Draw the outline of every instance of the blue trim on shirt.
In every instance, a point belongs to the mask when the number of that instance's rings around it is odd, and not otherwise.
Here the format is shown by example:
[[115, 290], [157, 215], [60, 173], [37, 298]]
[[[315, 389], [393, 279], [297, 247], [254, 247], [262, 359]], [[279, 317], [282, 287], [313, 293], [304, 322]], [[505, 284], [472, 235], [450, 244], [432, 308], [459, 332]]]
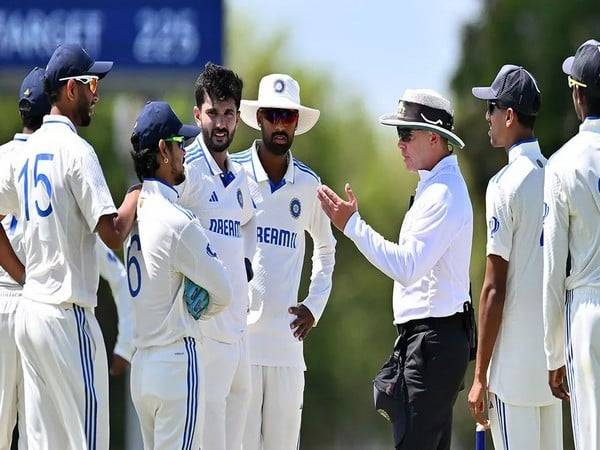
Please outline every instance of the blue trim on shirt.
[[537, 138], [533, 137], [534, 138], [529, 138], [520, 140], [516, 142], [508, 148], [510, 150], [515, 147], [522, 144], [527, 143], [537, 142], [538, 140]]
[[76, 130], [69, 124], [65, 122], [56, 120], [46, 120], [42, 123], [45, 124], [61, 124], [66, 126], [74, 132], [76, 132]]
[[12, 140], [17, 141], [26, 142], [27, 140], [27, 138], [22, 138], [18, 137], [20, 138], [15, 138]]
[[275, 192], [286, 184], [286, 182], [285, 178], [283, 178], [277, 183], [272, 182], [269, 178], [270, 189], [271, 187], [271, 193], [273, 193]]
[[583, 120], [596, 120], [600, 119], [600, 116], [588, 116]]
[[144, 181], [153, 181], [158, 182], [168, 187], [172, 190], [177, 194], [177, 197], [179, 197], [179, 194], [177, 190], [170, 184], [163, 180], [159, 178], [155, 178], [152, 177], [148, 178], [144, 178]]
[[294, 166], [299, 169], [299, 170], [308, 174], [315, 178], [318, 182], [320, 182], [319, 178], [316, 174], [316, 173], [306, 166], [304, 166], [300, 164], [296, 161], [294, 161]]

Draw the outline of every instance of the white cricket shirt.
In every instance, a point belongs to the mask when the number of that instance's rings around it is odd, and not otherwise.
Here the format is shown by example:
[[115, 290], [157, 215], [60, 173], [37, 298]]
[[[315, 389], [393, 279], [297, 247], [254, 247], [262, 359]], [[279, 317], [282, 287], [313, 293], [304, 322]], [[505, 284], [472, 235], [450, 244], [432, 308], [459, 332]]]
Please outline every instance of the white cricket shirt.
[[[587, 117], [580, 126], [579, 132], [551, 157], [546, 168], [545, 180], [544, 199], [548, 213], [544, 221], [544, 274], [543, 279], [545, 346], [548, 370], [553, 370], [565, 365], [565, 334], [564, 330], [566, 290], [574, 290], [597, 298], [600, 288], [600, 117]], [[567, 273], [567, 262], [568, 258], [570, 262], [570, 269]]]
[[[10, 243], [19, 260], [23, 263], [25, 258], [25, 253], [22, 236], [22, 224], [14, 214], [8, 214], [1, 222], [4, 228]], [[0, 160], [4, 166], [10, 167], [9, 161], [21, 150], [29, 135], [20, 133], [16, 133], [12, 141], [0, 146]], [[18, 283], [0, 266], [0, 299], [15, 296], [20, 296], [23, 287]]]
[[231, 299], [231, 288], [226, 270], [221, 262], [215, 255], [200, 223], [191, 212], [176, 204], [178, 194], [175, 188], [158, 179], [144, 179], [137, 207], [137, 220], [129, 238], [125, 257], [129, 291], [134, 310], [134, 344], [136, 348], [169, 345], [185, 337], [200, 337], [199, 323], [191, 316], [183, 299], [183, 282], [184, 276], [208, 291], [210, 297], [209, 304], [201, 318], [208, 318], [219, 312], [229, 304]]
[[7, 168], [4, 164], [0, 170], [0, 214], [16, 214], [22, 222], [27, 277], [22, 296], [34, 301], [51, 304], [72, 303], [85, 307], [95, 307], [97, 302], [96, 294], [99, 275], [96, 256], [94, 249], [96, 238], [94, 231], [101, 216], [115, 214], [116, 210], [94, 150], [85, 140], [78, 136], [75, 127], [67, 117], [56, 115], [46, 115], [41, 128], [31, 135]]
[[127, 277], [125, 268], [120, 260], [114, 252], [104, 244], [104, 242], [98, 237], [96, 241], [96, 252], [100, 276], [106, 280], [110, 287], [113, 299], [117, 309], [118, 319], [118, 333], [117, 338], [113, 352], [119, 355], [128, 361], [130, 361], [135, 349], [133, 345], [133, 306], [129, 294]]
[[176, 188], [180, 194], [179, 204], [193, 212], [198, 218], [211, 242], [211, 246], [228, 270], [233, 292], [232, 302], [221, 314], [201, 323], [202, 333], [212, 339], [227, 343], [236, 343], [246, 331], [246, 323], [249, 305], [248, 292], [248, 284], [244, 260], [245, 256], [251, 261], [256, 247], [256, 225], [254, 219], [254, 208], [248, 188], [247, 177], [240, 165], [227, 158], [227, 173], [223, 173], [202, 140], [202, 135], [199, 135], [190, 146], [186, 148], [186, 180]]
[[373, 265], [394, 280], [393, 298], [394, 324], [401, 324], [412, 320], [430, 317], [446, 317], [462, 311], [464, 302], [469, 300], [469, 268], [472, 240], [472, 208], [467, 189], [454, 154], [441, 159], [431, 171], [418, 170], [420, 180], [417, 187], [413, 205], [407, 212], [401, 227], [398, 244], [386, 240], [363, 220], [357, 212], [350, 218], [345, 227], [344, 234], [354, 241], [357, 247]]
[[493, 352], [489, 370], [489, 390], [497, 395], [506, 403], [523, 406], [543, 406], [557, 402], [547, 385], [547, 375], [543, 345], [542, 296], [542, 281], [543, 267], [542, 238], [544, 168], [546, 161], [542, 154], [537, 139], [518, 142], [508, 150], [509, 163], [490, 180], [486, 194], [486, 217], [488, 226], [487, 255], [498, 255], [508, 262], [506, 293], [502, 321]]
[[233, 160], [239, 162], [249, 176], [250, 192], [256, 206], [257, 238], [257, 250], [253, 260], [254, 278], [250, 284], [251, 313], [248, 328], [249, 363], [257, 365], [306, 368], [303, 355], [303, 343], [294, 337], [289, 324], [297, 317], [287, 312], [289, 307], [298, 305], [298, 292], [305, 250], [305, 231], [309, 233], [313, 241], [312, 272], [308, 295], [302, 303], [310, 310], [317, 322], [320, 318], [326, 305], [332, 286], [332, 276], [335, 260], [335, 243], [329, 220], [322, 210], [317, 197], [317, 189], [321, 184], [320, 179], [308, 166], [293, 158], [290, 151], [287, 171], [278, 185], [271, 183], [259, 159], [255, 140], [251, 148], [231, 156]]

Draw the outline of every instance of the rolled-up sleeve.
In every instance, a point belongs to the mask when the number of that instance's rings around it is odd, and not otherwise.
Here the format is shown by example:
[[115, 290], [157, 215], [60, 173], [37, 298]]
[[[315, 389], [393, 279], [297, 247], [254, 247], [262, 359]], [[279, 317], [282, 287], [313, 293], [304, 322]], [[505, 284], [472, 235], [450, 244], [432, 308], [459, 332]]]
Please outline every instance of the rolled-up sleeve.
[[444, 254], [457, 233], [465, 224], [465, 218], [462, 214], [463, 208], [453, 208], [451, 192], [444, 188], [441, 192], [437, 192], [435, 198], [427, 198], [419, 202], [422, 206], [416, 211], [411, 210], [410, 225], [401, 233], [399, 244], [387, 240], [367, 224], [357, 212], [351, 217], [344, 229], [344, 234], [352, 240], [364, 256], [376, 267], [392, 279], [405, 286], [411, 285], [428, 273]]

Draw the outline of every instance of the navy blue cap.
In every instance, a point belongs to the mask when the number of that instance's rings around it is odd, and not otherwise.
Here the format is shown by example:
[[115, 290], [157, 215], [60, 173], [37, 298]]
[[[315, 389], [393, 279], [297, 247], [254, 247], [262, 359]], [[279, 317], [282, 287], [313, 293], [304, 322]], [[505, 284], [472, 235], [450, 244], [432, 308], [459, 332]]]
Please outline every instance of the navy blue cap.
[[528, 115], [536, 115], [539, 110], [541, 102], [540, 93], [536, 80], [529, 71], [520, 66], [507, 64], [503, 66], [498, 73], [491, 86], [487, 87], [476, 87], [472, 88], [472, 94], [479, 99], [498, 102], [502, 107], [511, 108], [521, 113]]
[[51, 106], [48, 98], [44, 91], [44, 80], [45, 70], [41, 68], [36, 67], [24, 78], [19, 90], [19, 109], [22, 114], [29, 117], [37, 117], [45, 115], [49, 113]]
[[52, 55], [46, 67], [45, 76], [49, 81], [53, 88], [57, 88], [66, 83], [66, 81], [59, 81], [64, 78], [86, 75], [92, 75], [97, 76], [101, 79], [110, 71], [113, 65], [113, 61], [94, 61], [85, 50], [78, 45], [74, 44], [61, 44], [56, 49]]
[[161, 101], [152, 101], [145, 104], [133, 127], [132, 137], [136, 136], [139, 143], [137, 150], [156, 147], [160, 139], [165, 139], [176, 136], [182, 136], [186, 139], [192, 138], [198, 135], [201, 129], [193, 125], [184, 125], [177, 117], [168, 103]]
[[580, 82], [586, 84], [588, 89], [600, 94], [600, 42], [594, 39], [590, 39], [581, 45], [576, 52], [574, 56], [571, 56], [565, 59], [562, 66], [563, 72]]

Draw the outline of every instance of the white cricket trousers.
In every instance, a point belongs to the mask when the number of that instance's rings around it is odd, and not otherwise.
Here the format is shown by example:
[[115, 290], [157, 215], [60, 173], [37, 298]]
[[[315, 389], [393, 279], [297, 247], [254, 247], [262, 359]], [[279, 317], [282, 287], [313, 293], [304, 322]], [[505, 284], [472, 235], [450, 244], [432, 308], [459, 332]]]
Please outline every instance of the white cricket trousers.
[[199, 450], [204, 409], [204, 398], [205, 386], [197, 341], [190, 336], [169, 345], [138, 349], [132, 358], [130, 383], [131, 397], [139, 419], [145, 450]]
[[600, 298], [600, 288], [593, 288], [585, 287], [566, 292], [566, 312], [565, 316], [566, 346], [566, 362], [567, 376], [570, 394], [570, 402], [573, 432], [576, 450], [598, 450], [600, 446]]
[[243, 450], [294, 450], [299, 448], [299, 444], [304, 386], [305, 382], [303, 368], [291, 367], [276, 367], [251, 365], [252, 381], [252, 395], [244, 439]]
[[19, 450], [27, 449], [25, 424], [23, 390], [23, 379], [20, 358], [15, 339], [15, 328], [16, 312], [21, 296], [21, 291], [7, 291], [0, 291], [0, 450], [10, 450], [13, 430], [17, 421], [17, 414], [19, 418], [18, 424], [19, 428], [19, 441], [18, 446]]
[[16, 341], [22, 359], [28, 448], [34, 450], [109, 450], [108, 372], [106, 351], [101, 331], [92, 309], [68, 303], [53, 305], [35, 302], [23, 298], [17, 310], [16, 330]]
[[234, 343], [224, 343], [204, 336], [202, 343], [202, 352], [204, 363], [207, 390], [206, 395], [206, 409], [205, 420], [203, 429], [202, 450], [240, 450], [245, 426], [250, 398], [250, 368], [248, 360], [245, 337]]
[[[562, 418], [562, 405], [559, 401], [547, 406], [524, 406], [507, 404], [494, 394], [489, 393], [489, 418], [494, 446], [495, 450], [563, 450]], [[539, 382], [546, 382], [545, 378]]]

